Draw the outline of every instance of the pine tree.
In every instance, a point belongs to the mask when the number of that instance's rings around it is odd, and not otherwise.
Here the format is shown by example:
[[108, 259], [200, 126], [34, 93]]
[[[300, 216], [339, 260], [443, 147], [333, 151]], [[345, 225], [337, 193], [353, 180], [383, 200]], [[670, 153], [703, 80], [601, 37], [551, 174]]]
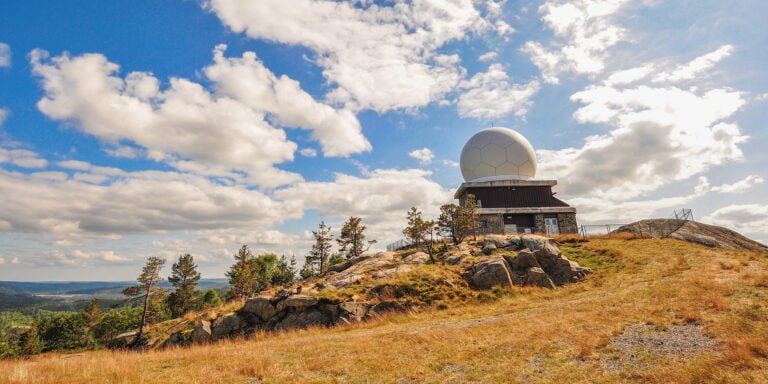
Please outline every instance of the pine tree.
[[81, 315], [86, 326], [89, 331], [100, 321], [103, 316], [103, 313], [101, 309], [99, 299], [93, 297], [82, 311]]
[[372, 245], [376, 243], [376, 239], [366, 242], [364, 233], [367, 228], [366, 226], [361, 224], [361, 218], [357, 217], [350, 217], [343, 225], [338, 239], [336, 240], [339, 246], [339, 250], [343, 257], [347, 259], [360, 256], [369, 249]]
[[138, 332], [134, 343], [138, 343], [143, 333], [147, 320], [148, 312], [150, 308], [150, 298], [158, 291], [156, 285], [160, 279], [160, 272], [165, 264], [165, 260], [159, 257], [152, 256], [148, 258], [146, 263], [137, 279], [139, 285], [124, 289], [123, 293], [128, 296], [135, 296], [144, 295], [144, 301], [142, 313]]
[[284, 254], [277, 263], [277, 267], [271, 279], [271, 284], [275, 285], [284, 286], [288, 286], [294, 281], [296, 273], [295, 266], [295, 259], [292, 259], [292, 264], [289, 264]]
[[305, 264], [310, 270], [317, 274], [322, 274], [326, 272], [328, 267], [328, 260], [330, 256], [331, 244], [332, 237], [330, 233], [332, 229], [323, 222], [321, 222], [317, 231], [312, 231], [315, 241], [310, 252], [306, 257]]
[[193, 256], [189, 254], [180, 255], [177, 262], [172, 265], [172, 273], [168, 280], [173, 286], [175, 290], [168, 298], [171, 313], [173, 317], [178, 317], [195, 308], [195, 289], [201, 277], [194, 260]]
[[408, 225], [403, 231], [403, 233], [414, 245], [418, 249], [422, 249], [427, 238], [431, 233], [434, 222], [425, 220], [422, 217], [422, 212], [415, 207], [412, 207], [407, 214], [407, 219]]
[[230, 289], [229, 292], [232, 297], [236, 299], [242, 299], [248, 297], [252, 291], [251, 286], [252, 274], [253, 274], [251, 261], [254, 257], [247, 245], [243, 245], [234, 257], [236, 262], [225, 275], [229, 278]]
[[219, 306], [224, 303], [223, 302], [218, 293], [215, 289], [210, 289], [204, 293], [202, 300], [204, 308], [211, 308]]
[[477, 239], [478, 216], [477, 209], [478, 207], [476, 197], [472, 194], [468, 194], [464, 206], [460, 210], [459, 218], [462, 226], [466, 228], [471, 232], [473, 236], [473, 240], [476, 241]]

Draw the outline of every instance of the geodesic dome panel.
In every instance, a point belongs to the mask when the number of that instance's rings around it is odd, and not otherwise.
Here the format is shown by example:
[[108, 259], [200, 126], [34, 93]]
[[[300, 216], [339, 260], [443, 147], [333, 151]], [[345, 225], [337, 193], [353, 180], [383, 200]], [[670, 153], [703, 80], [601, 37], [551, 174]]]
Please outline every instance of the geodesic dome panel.
[[528, 141], [519, 133], [511, 129], [500, 127], [495, 127], [482, 130], [470, 138], [463, 148], [460, 161], [461, 169], [465, 181], [494, 177], [529, 178], [534, 178], [536, 170], [536, 159], [534, 150]]

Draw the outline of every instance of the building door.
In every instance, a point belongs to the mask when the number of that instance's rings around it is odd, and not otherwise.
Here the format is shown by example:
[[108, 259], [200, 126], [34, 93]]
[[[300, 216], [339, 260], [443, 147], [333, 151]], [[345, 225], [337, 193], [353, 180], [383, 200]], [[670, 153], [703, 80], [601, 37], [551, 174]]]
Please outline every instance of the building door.
[[558, 219], [556, 218], [544, 218], [545, 229], [547, 234], [552, 234], [556, 235], [560, 233], [559, 228]]

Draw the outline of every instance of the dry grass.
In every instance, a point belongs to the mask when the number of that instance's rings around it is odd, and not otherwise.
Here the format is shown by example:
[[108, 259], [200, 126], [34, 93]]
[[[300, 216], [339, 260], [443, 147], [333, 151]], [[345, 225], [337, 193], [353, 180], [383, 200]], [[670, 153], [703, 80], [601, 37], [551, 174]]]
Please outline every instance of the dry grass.
[[[504, 383], [517, 382], [536, 383], [701, 382], [745, 383], [768, 382], [768, 323], [767, 256], [706, 248], [669, 239], [593, 239], [588, 242], [569, 245], [570, 256], [594, 267], [598, 273], [583, 282], [558, 290], [518, 289], [489, 293], [497, 298], [483, 305], [474, 300], [444, 309], [389, 316], [371, 322], [330, 329], [314, 329], [269, 335], [259, 334], [252, 338], [190, 348], [147, 352], [100, 351], [69, 355], [47, 354], [24, 361], [0, 361], [0, 383], [247, 383], [251, 382], [280, 383]], [[699, 353], [682, 360], [660, 356], [648, 356], [651, 366], [608, 373], [600, 363], [605, 356], [617, 354], [610, 347], [611, 338], [621, 334], [627, 326], [640, 323], [655, 324], [660, 330], [675, 324], [697, 323], [717, 342], [716, 352]], [[419, 285], [418, 279], [412, 275], [400, 283]]]

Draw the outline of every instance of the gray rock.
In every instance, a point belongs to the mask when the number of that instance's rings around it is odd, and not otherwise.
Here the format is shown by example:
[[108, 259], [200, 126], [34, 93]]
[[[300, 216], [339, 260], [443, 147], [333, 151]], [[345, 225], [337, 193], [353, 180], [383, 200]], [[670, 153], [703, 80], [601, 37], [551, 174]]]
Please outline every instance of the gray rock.
[[343, 302], [338, 305], [341, 318], [351, 321], [360, 321], [364, 319], [367, 315], [370, 308], [370, 304], [366, 302]]
[[553, 268], [549, 273], [555, 283], [559, 285], [577, 281], [582, 279], [592, 272], [591, 269], [585, 267], [581, 267], [578, 263], [571, 261], [563, 257], [560, 257]]
[[561, 254], [559, 246], [555, 240], [550, 238], [545, 237], [536, 235], [528, 235], [520, 237], [524, 247], [534, 252], [541, 250], [553, 255], [559, 255]]
[[340, 272], [345, 270], [358, 263], [370, 258], [370, 255], [362, 255], [357, 257], [349, 259], [343, 262], [329, 267], [329, 271], [334, 272]]
[[257, 297], [248, 299], [245, 304], [241, 311], [246, 313], [253, 314], [261, 320], [266, 321], [276, 314], [278, 312], [276, 308], [272, 304], [269, 297], [260, 296], [262, 297]]
[[287, 308], [296, 308], [301, 309], [315, 305], [318, 303], [318, 299], [314, 297], [303, 295], [292, 295], [277, 303], [276, 308], [277, 312], [281, 312]]
[[213, 324], [212, 337], [213, 340], [218, 340], [224, 338], [238, 335], [242, 333], [246, 324], [242, 318], [235, 313], [228, 313], [216, 319]]
[[504, 236], [495, 234], [485, 235], [484, 245], [486, 245], [490, 243], [492, 243], [498, 248], [505, 248], [511, 245], [510, 241]]
[[168, 339], [165, 340], [161, 346], [161, 348], [165, 348], [175, 346], [180, 346], [185, 344], [186, 342], [182, 334], [177, 332], [172, 334], [171, 334]]
[[530, 268], [526, 274], [526, 280], [525, 285], [530, 286], [536, 286], [546, 288], [555, 288], [555, 285], [548, 275], [544, 271], [544, 270], [538, 267]]
[[197, 322], [191, 334], [190, 338], [193, 343], [201, 344], [206, 343], [210, 341], [212, 337], [211, 323], [208, 321], [202, 320]]
[[381, 314], [389, 312], [405, 312], [407, 309], [407, 307], [397, 301], [383, 301], [378, 303], [371, 307], [369, 313], [377, 314]]
[[496, 285], [505, 286], [512, 286], [512, 281], [509, 266], [502, 256], [493, 256], [489, 258], [481, 261], [472, 267], [471, 274], [471, 280], [473, 285], [479, 289], [489, 289]]
[[507, 260], [509, 264], [512, 269], [517, 272], [523, 272], [527, 271], [531, 268], [540, 268], [541, 266], [532, 252], [528, 250], [522, 250], [513, 258]]
[[407, 256], [403, 259], [406, 263], [417, 264], [424, 264], [431, 260], [428, 254], [424, 252], [416, 252], [412, 254]]
[[458, 253], [453, 253], [446, 256], [445, 261], [446, 264], [451, 265], [457, 265], [461, 263], [461, 262], [464, 258], [469, 256], [469, 254], [468, 253], [456, 252]]
[[497, 247], [494, 242], [488, 242], [483, 245], [482, 250], [483, 254], [487, 255], [491, 255], [493, 252], [497, 250]]
[[298, 312], [290, 313], [277, 324], [275, 328], [278, 329], [295, 329], [306, 328], [312, 326], [329, 326], [334, 323], [330, 317], [319, 310], [310, 310], [303, 312]]

